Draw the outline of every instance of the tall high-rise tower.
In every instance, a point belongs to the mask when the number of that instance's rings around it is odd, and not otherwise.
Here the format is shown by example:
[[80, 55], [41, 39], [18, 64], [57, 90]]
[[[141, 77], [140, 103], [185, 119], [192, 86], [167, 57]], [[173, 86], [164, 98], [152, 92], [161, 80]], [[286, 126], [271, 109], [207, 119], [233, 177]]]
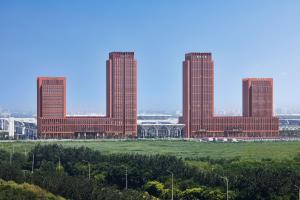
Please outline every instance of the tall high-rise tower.
[[243, 79], [243, 116], [248, 117], [272, 117], [273, 115], [273, 79], [271, 78], [245, 78], [247, 79]]
[[135, 133], [136, 135], [137, 129], [137, 63], [134, 57], [134, 52], [111, 52], [107, 61], [107, 116], [110, 117], [122, 120], [122, 131], [124, 135], [129, 134]]
[[186, 126], [185, 127], [185, 137], [192, 137], [193, 132], [201, 131], [204, 127], [205, 119], [212, 117], [214, 112], [214, 64], [211, 53], [189, 53], [185, 55], [185, 61], [183, 61], [183, 122]]

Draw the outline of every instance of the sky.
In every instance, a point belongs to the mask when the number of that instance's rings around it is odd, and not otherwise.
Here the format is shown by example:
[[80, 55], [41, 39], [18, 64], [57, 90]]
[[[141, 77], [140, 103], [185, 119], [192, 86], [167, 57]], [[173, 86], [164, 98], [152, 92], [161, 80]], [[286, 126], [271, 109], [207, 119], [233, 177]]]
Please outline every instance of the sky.
[[0, 84], [1, 88], [0, 99], [0, 108], [13, 111], [36, 112], [36, 77], [41, 76], [65, 76], [67, 80], [67, 113], [82, 112], [105, 113], [105, 63], [110, 51], [134, 51], [138, 64], [138, 108], [139, 112], [160, 111], [173, 112], [182, 108], [182, 63], [186, 52], [211, 52], [215, 63], [215, 110], [224, 110], [241, 109], [242, 99], [242, 77], [274, 77], [274, 98], [276, 108], [289, 109], [300, 109], [299, 99], [300, 49], [300, 1], [283, 0], [230, 0], [226, 1], [218, 0], [126, 0], [88, 1], [66, 0], [37, 1], [27, 0], [0, 0]]

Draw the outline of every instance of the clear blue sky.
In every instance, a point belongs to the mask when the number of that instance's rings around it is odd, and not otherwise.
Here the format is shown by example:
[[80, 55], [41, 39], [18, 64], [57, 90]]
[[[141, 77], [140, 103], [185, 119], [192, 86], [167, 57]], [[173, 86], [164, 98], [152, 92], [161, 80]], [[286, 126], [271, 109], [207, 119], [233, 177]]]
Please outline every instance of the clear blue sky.
[[215, 62], [215, 108], [220, 109], [241, 108], [242, 93], [241, 81], [242, 77], [273, 77], [275, 82], [275, 97], [276, 107], [287, 108], [300, 108], [299, 76], [300, 72], [300, 1], [265, 0], [237, 1], [208, 0], [182, 1], [168, 0], [87, 1], [60, 1], [0, 0], [0, 83], [1, 87], [0, 100], [0, 107], [16, 111], [36, 111], [36, 76], [67, 76], [67, 112], [90, 112], [105, 113], [105, 62], [110, 51], [135, 51], [138, 62], [138, 110], [159, 110], [172, 111], [181, 109], [182, 95], [182, 63], [185, 53], [193, 51], [202, 52], [212, 52]]

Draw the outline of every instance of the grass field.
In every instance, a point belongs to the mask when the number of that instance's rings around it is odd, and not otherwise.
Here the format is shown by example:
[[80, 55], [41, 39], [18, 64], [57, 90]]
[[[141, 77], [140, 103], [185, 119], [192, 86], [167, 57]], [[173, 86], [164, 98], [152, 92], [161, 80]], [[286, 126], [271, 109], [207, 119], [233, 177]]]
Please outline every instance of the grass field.
[[68, 147], [76, 147], [85, 146], [95, 150], [98, 150], [105, 153], [129, 153], [152, 154], [163, 154], [172, 155], [180, 157], [204, 157], [208, 156], [212, 158], [230, 158], [238, 156], [245, 160], [259, 160], [265, 158], [269, 158], [277, 160], [288, 159], [292, 159], [295, 155], [300, 154], [300, 142], [256, 142], [234, 143], [203, 143], [191, 141], [167, 141], [162, 140], [158, 141], [109, 141], [106, 140], [102, 141], [52, 141], [32, 142], [28, 141], [20, 142], [0, 142], [0, 149], [11, 151], [13, 148], [15, 152], [23, 152], [26, 150], [27, 152], [37, 144], [51, 144], [56, 143]]

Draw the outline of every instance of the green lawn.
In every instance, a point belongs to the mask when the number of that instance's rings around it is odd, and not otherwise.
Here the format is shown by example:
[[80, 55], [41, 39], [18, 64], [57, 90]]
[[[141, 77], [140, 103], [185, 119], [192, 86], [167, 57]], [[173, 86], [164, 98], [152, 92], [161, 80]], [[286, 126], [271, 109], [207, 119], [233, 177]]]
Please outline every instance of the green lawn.
[[61, 144], [67, 147], [77, 147], [84, 146], [107, 153], [130, 153], [153, 154], [163, 154], [174, 155], [180, 157], [204, 157], [209, 156], [212, 158], [230, 158], [239, 156], [243, 159], [250, 160], [259, 160], [263, 158], [268, 158], [280, 160], [293, 158], [295, 155], [300, 154], [300, 142], [256, 142], [234, 143], [202, 143], [191, 141], [162, 141], [164, 140], [156, 141], [106, 141], [61, 141], [25, 142], [0, 142], [0, 149], [4, 149], [8, 151], [14, 149], [14, 151], [19, 152], [29, 151], [32, 147], [38, 143], [45, 144], [52, 144], [54, 143]]

